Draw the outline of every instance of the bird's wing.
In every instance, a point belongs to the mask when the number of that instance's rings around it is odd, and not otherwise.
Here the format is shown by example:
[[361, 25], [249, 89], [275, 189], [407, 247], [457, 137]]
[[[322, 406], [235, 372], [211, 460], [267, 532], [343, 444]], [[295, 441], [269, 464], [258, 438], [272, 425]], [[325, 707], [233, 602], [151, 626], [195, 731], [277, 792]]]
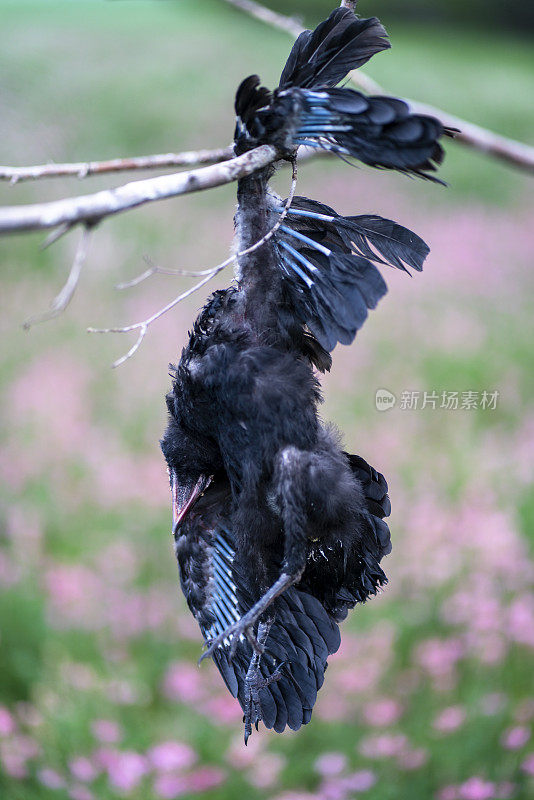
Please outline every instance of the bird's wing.
[[339, 541], [330, 543], [324, 552], [323, 543], [319, 542], [310, 550], [306, 569], [301, 583], [319, 599], [329, 615], [338, 622], [346, 618], [349, 609], [375, 595], [388, 580], [380, 564], [383, 557], [391, 552], [391, 540], [389, 528], [384, 518], [390, 515], [391, 507], [388, 495], [388, 487], [384, 476], [368, 464], [362, 457], [345, 453], [348, 463], [362, 490], [364, 502], [359, 521], [359, 535], [355, 549]]
[[[259, 690], [261, 715], [255, 722], [262, 720], [266, 727], [282, 733], [286, 726], [294, 730], [309, 722], [318, 691], [322, 686], [328, 656], [337, 651], [340, 643], [339, 628], [316, 598], [293, 587], [277, 600], [274, 606], [274, 618], [260, 663], [261, 672], [266, 681], [277, 671], [277, 679]], [[233, 536], [226, 524], [224, 513], [214, 514], [212, 510], [203, 515], [199, 512], [191, 513], [181, 526], [176, 538], [176, 550], [180, 571], [181, 584], [189, 606], [198, 622], [205, 640], [209, 642], [242, 616], [255, 603], [245, 589], [245, 581], [236, 569], [234, 561], [235, 553]], [[241, 638], [232, 660], [229, 656], [230, 638], [214, 651], [213, 658], [231, 694], [245, 707], [245, 680], [252, 653], [248, 640]]]
[[345, 157], [353, 157], [371, 166], [383, 169], [392, 169], [442, 183], [432, 174], [443, 161], [444, 152], [439, 140], [444, 135], [450, 135], [454, 132], [434, 117], [412, 113], [407, 103], [397, 98], [384, 96], [368, 96], [349, 88], [319, 88], [315, 89], [289, 89], [286, 98], [281, 93], [279, 103], [300, 103], [300, 112], [292, 136], [293, 146], [302, 145], [328, 150]]
[[375, 54], [390, 47], [386, 32], [377, 18], [362, 19], [346, 8], [337, 8], [313, 31], [304, 31], [297, 39], [282, 73], [279, 86], [273, 94], [261, 86], [258, 76], [251, 76], [243, 81], [237, 91], [235, 107], [238, 120], [236, 131], [236, 153], [264, 143], [269, 143], [290, 154], [300, 145], [327, 150], [337, 154], [342, 158], [353, 157], [372, 167], [395, 170], [442, 183], [433, 173], [442, 162], [444, 154], [440, 139], [455, 132], [433, 117], [412, 112], [408, 104], [397, 98], [385, 96], [367, 96], [353, 89], [337, 86], [349, 72], [365, 63]]
[[351, 70], [362, 66], [375, 54], [390, 47], [385, 29], [376, 18], [363, 19], [356, 16], [351, 10], [344, 8], [337, 8], [313, 31], [304, 31], [297, 39], [290, 53], [280, 79], [280, 89], [292, 86], [309, 87], [318, 86], [336, 86]]
[[350, 344], [372, 308], [387, 291], [387, 286], [375, 264], [388, 265], [407, 271], [409, 267], [420, 271], [430, 248], [415, 234], [390, 220], [370, 215], [343, 217], [326, 205], [301, 197], [296, 197], [274, 239], [278, 250], [278, 263], [296, 313], [327, 351], [331, 351], [337, 343]]

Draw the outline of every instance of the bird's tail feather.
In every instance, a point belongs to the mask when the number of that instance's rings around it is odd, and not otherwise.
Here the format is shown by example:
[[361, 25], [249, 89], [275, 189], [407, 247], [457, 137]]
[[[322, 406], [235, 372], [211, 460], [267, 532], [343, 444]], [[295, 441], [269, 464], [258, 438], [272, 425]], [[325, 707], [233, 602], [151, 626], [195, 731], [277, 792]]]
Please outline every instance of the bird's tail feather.
[[351, 70], [362, 66], [375, 54], [390, 47], [385, 30], [377, 18], [362, 19], [346, 8], [337, 8], [314, 31], [306, 30], [296, 39], [280, 78], [280, 88], [295, 86], [306, 88], [317, 86], [336, 86]]
[[[317, 694], [322, 685], [329, 655], [336, 652], [340, 643], [339, 628], [317, 599], [297, 588], [290, 588], [278, 599], [274, 607], [275, 617], [265, 644], [260, 663], [260, 669], [266, 685], [259, 689], [260, 709], [255, 724], [262, 721], [266, 727], [280, 733], [287, 727], [295, 731], [310, 721]], [[249, 643], [245, 640], [239, 642], [234, 658], [230, 661], [228, 648], [219, 648], [213, 653], [213, 658], [229, 690], [239, 701], [244, 711], [246, 706], [245, 680], [252, 653]], [[277, 679], [269, 682], [275, 672]]]
[[278, 250], [280, 266], [296, 312], [326, 350], [331, 351], [337, 343], [350, 344], [367, 317], [368, 312], [387, 291], [387, 287], [375, 264], [386, 264], [406, 271], [410, 268], [420, 271], [429, 249], [423, 241], [410, 231], [389, 220], [370, 215], [343, 217], [327, 206], [298, 196], [293, 202], [286, 221], [280, 227], [275, 239]]

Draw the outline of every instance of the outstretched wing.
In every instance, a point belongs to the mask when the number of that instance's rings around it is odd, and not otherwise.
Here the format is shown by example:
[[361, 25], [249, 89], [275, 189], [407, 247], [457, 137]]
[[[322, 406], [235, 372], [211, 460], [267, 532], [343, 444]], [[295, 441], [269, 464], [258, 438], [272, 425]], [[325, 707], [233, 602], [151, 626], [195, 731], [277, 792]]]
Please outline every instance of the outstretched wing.
[[301, 197], [295, 197], [287, 216], [274, 238], [278, 249], [278, 262], [296, 314], [328, 352], [338, 343], [350, 344], [367, 317], [369, 309], [373, 309], [387, 291], [387, 286], [375, 264], [388, 265], [407, 271], [409, 267], [420, 271], [430, 248], [415, 234], [390, 220], [370, 215], [343, 217], [326, 205]]
[[375, 54], [389, 47], [386, 31], [376, 18], [362, 19], [346, 8], [337, 8], [313, 31], [304, 31], [295, 42], [281, 76], [280, 84], [273, 94], [261, 86], [258, 76], [251, 76], [242, 82], [236, 94], [236, 153], [264, 143], [272, 144], [289, 154], [301, 145], [328, 150], [343, 158], [351, 157], [376, 168], [391, 169], [439, 182], [433, 174], [442, 161], [444, 153], [440, 142], [441, 136], [453, 134], [453, 130], [444, 126], [435, 117], [413, 113], [407, 103], [397, 98], [385, 96], [367, 96], [353, 89], [336, 86], [350, 71], [363, 65]]
[[[306, 592], [292, 587], [273, 605], [275, 615], [260, 663], [261, 672], [266, 681], [276, 670], [279, 678], [259, 690], [261, 716], [252, 722], [263, 722], [266, 727], [281, 733], [286, 727], [296, 730], [310, 721], [312, 710], [323, 682], [328, 656], [337, 651], [340, 643], [340, 630], [318, 600]], [[229, 496], [220, 496], [213, 502], [210, 497], [211, 487], [184, 520], [176, 534], [176, 549], [182, 588], [189, 606], [199, 625], [206, 642], [210, 641], [243, 615], [254, 603], [245, 588], [245, 582], [236, 569], [233, 537], [227, 523]], [[252, 655], [251, 647], [245, 638], [240, 639], [233, 660], [229, 659], [230, 639], [214, 651], [213, 658], [231, 694], [245, 707], [245, 679]]]
[[[287, 91], [300, 106], [300, 114], [294, 129], [292, 140], [294, 145], [304, 145], [328, 150], [341, 155], [353, 157], [371, 166], [383, 169], [392, 169], [442, 183], [432, 174], [443, 161], [444, 152], [439, 140], [444, 135], [452, 135], [452, 129], [445, 128], [439, 120], [430, 116], [412, 113], [407, 103], [397, 98], [384, 96], [366, 96], [355, 90], [347, 88], [323, 88], [312, 90], [297, 89]], [[281, 94], [280, 103], [285, 99]]]

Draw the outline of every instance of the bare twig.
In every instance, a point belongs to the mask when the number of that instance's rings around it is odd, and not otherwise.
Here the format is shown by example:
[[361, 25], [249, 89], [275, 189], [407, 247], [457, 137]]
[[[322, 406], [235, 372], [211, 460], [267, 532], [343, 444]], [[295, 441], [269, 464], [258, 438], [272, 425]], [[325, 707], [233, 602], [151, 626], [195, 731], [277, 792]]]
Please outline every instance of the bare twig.
[[192, 287], [179, 295], [143, 321], [119, 328], [88, 328], [88, 333], [127, 333], [135, 330], [139, 331], [138, 338], [128, 352], [111, 364], [113, 368], [118, 367], [135, 354], [146, 335], [150, 325], [182, 301], [207, 283], [227, 266], [237, 259], [256, 250], [272, 238], [282, 223], [288, 212], [295, 193], [297, 181], [297, 171], [296, 160], [292, 161], [292, 181], [291, 188], [283, 209], [277, 221], [269, 231], [262, 238], [246, 249], [233, 254], [215, 267], [195, 274], [201, 274], [205, 273], [205, 277]]
[[113, 363], [111, 367], [115, 368], [119, 366], [131, 357], [137, 351], [148, 331], [148, 326], [169, 311], [181, 301], [199, 289], [214, 277], [223, 267], [220, 265], [215, 268], [204, 278], [192, 287], [175, 298], [146, 319], [141, 322], [120, 328], [110, 328], [100, 329], [91, 327], [86, 330], [90, 333], [126, 333], [135, 330], [139, 330], [138, 338], [130, 350], [124, 355]]
[[0, 233], [18, 232], [44, 229], [67, 225], [71, 226], [80, 223], [94, 225], [104, 218], [147, 203], [211, 188], [229, 183], [251, 174], [278, 159], [276, 149], [269, 145], [263, 145], [242, 155], [218, 164], [194, 170], [131, 182], [111, 190], [104, 190], [93, 194], [44, 203], [0, 208]]
[[304, 29], [302, 25], [298, 19], [277, 13], [259, 3], [252, 0], [224, 0], [228, 3], [240, 9], [262, 21], [284, 30], [291, 35], [297, 37]]
[[41, 246], [42, 251], [43, 250], [49, 247], [61, 238], [70, 231], [71, 225], [65, 223], [54, 230], [47, 236], [45, 240]]
[[60, 164], [52, 163], [41, 165], [17, 167], [0, 166], [0, 180], [5, 180], [13, 184], [25, 181], [46, 178], [74, 176], [81, 179], [89, 176], [114, 172], [148, 169], [156, 169], [181, 166], [193, 166], [201, 164], [212, 164], [230, 160], [233, 156], [233, 149], [231, 145], [227, 147], [210, 150], [187, 151], [180, 153], [172, 153], [99, 161], [67, 163]]
[[86, 226], [83, 230], [82, 234], [69, 275], [65, 284], [61, 290], [52, 302], [49, 310], [29, 318], [24, 322], [23, 327], [27, 329], [34, 325], [54, 318], [60, 315], [66, 308], [70, 302], [77, 287], [80, 275], [87, 256], [90, 236], [90, 228]]
[[[412, 109], [417, 112], [432, 115], [441, 121], [444, 126], [457, 128], [459, 131], [454, 140], [527, 171], [534, 172], [534, 147], [495, 133], [482, 127], [459, 118], [430, 105], [408, 100]], [[295, 19], [271, 11], [253, 0], [223, 0], [239, 8], [257, 18], [294, 36], [298, 36], [304, 29]], [[388, 94], [379, 84], [359, 70], [350, 72], [351, 81], [359, 88], [369, 94]], [[343, 0], [340, 5], [352, 8], [356, 5], [351, 0]]]
[[133, 279], [117, 284], [115, 288], [121, 290], [134, 287], [155, 274], [160, 274], [169, 276], [198, 277], [211, 273], [213, 268], [199, 271], [194, 271], [182, 269], [172, 269], [161, 267], [155, 264], [147, 254], [142, 257], [148, 265], [148, 269], [143, 272]]

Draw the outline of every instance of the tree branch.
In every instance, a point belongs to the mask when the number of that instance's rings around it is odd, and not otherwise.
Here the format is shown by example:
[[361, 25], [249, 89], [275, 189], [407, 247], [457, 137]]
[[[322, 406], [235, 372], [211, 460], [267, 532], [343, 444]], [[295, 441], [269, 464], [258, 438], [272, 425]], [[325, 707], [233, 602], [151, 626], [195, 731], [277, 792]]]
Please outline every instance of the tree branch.
[[212, 164], [230, 160], [233, 156], [233, 146], [223, 148], [208, 150], [187, 151], [180, 153], [172, 153], [99, 161], [67, 163], [60, 164], [52, 163], [41, 165], [16, 167], [0, 166], [0, 180], [5, 180], [13, 184], [25, 181], [46, 178], [73, 176], [81, 179], [93, 175], [124, 171], [129, 171], [145, 169], [155, 169], [180, 166], [194, 166], [200, 164]]
[[5, 233], [38, 230], [78, 224], [94, 225], [107, 217], [147, 203], [212, 188], [238, 180], [275, 161], [279, 157], [276, 149], [269, 145], [263, 145], [242, 155], [218, 164], [194, 170], [131, 182], [111, 190], [104, 190], [93, 194], [44, 203], [0, 208], [0, 233]]
[[[239, 252], [235, 253], [213, 268], [197, 273], [199, 275], [206, 275], [198, 283], [178, 296], [144, 320], [124, 327], [106, 328], [87, 328], [88, 333], [126, 333], [135, 330], [139, 331], [138, 338], [128, 352], [113, 363], [111, 367], [116, 368], [133, 356], [140, 346], [148, 331], [148, 327], [154, 322], [174, 307], [181, 301], [195, 292], [207, 283], [228, 265], [237, 259], [254, 251], [265, 244], [268, 240], [272, 238], [281, 225], [289, 210], [295, 194], [297, 182], [297, 169], [295, 158], [292, 163], [292, 181], [289, 194], [279, 218], [270, 230], [259, 240], [249, 247]], [[136, 283], [152, 274], [152, 269], [140, 276]]]
[[436, 109], [432, 106], [418, 101], [407, 100], [411, 108], [418, 113], [435, 116], [447, 127], [456, 128], [459, 132], [455, 134], [453, 141], [461, 143], [520, 168], [525, 171], [534, 173], [534, 147], [495, 133], [474, 123], [468, 122], [447, 112]]
[[224, 0], [227, 2], [254, 17], [287, 32], [297, 38], [304, 29], [300, 21], [296, 18], [277, 13], [270, 9], [253, 0]]
[[34, 325], [54, 318], [60, 315], [66, 308], [70, 302], [78, 285], [80, 275], [87, 256], [91, 229], [87, 226], [83, 229], [82, 234], [69, 275], [65, 284], [61, 290], [52, 302], [49, 310], [29, 318], [24, 322], [23, 327], [27, 330]]
[[194, 271], [182, 269], [172, 269], [161, 267], [153, 263], [148, 255], [144, 255], [143, 258], [148, 267], [145, 271], [132, 279], [120, 283], [115, 286], [116, 289], [121, 290], [134, 287], [155, 274], [161, 274], [169, 276], [194, 277], [200, 277], [211, 273], [213, 268], [200, 271]]
[[[457, 128], [459, 131], [454, 140], [527, 171], [534, 172], [534, 147], [497, 134], [473, 123], [468, 122], [433, 106], [415, 101], [408, 101], [414, 111], [436, 117], [444, 126]], [[254, 0], [223, 0], [227, 3], [237, 7], [264, 22], [287, 32], [294, 36], [298, 36], [305, 29], [294, 19], [272, 11]], [[359, 70], [355, 70], [350, 73], [351, 82], [368, 94], [388, 94], [380, 85]], [[340, 5], [354, 9], [356, 3], [351, 0], [343, 0]]]

